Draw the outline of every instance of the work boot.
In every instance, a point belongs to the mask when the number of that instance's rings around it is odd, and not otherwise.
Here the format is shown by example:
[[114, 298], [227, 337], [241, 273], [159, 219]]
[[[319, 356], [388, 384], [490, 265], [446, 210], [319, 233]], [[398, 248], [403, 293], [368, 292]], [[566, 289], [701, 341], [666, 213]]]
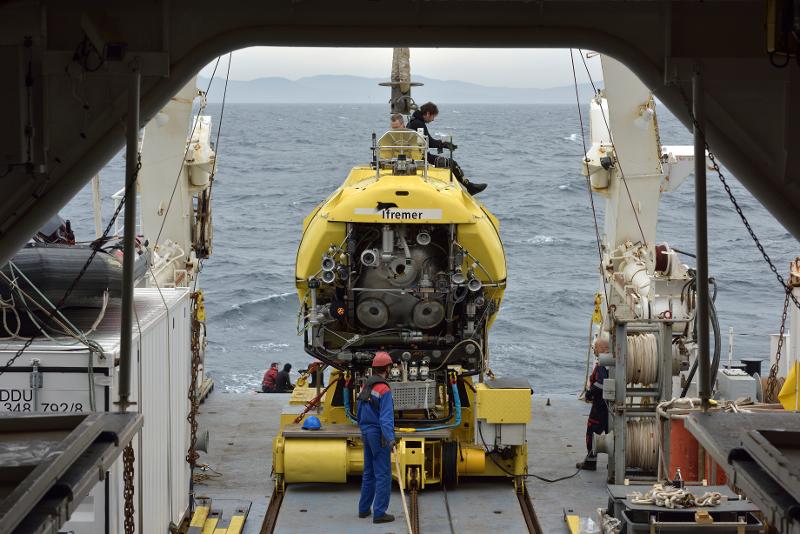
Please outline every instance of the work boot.
[[596, 462], [597, 464], [596, 456], [587, 455], [585, 459], [581, 462], [576, 463], [576, 468], [583, 470], [592, 471], [596, 471]]
[[369, 510], [365, 512], [359, 512], [358, 515], [359, 518], [366, 518], [370, 516], [371, 514], [371, 510]]
[[481, 183], [474, 183], [465, 178], [460, 181], [465, 187], [470, 195], [474, 196], [486, 189], [487, 184]]
[[385, 513], [387, 514], [381, 515], [383, 516], [373, 518], [373, 523], [377, 524], [380, 523], [385, 523], [392, 522], [396, 519], [395, 518], [392, 514]]

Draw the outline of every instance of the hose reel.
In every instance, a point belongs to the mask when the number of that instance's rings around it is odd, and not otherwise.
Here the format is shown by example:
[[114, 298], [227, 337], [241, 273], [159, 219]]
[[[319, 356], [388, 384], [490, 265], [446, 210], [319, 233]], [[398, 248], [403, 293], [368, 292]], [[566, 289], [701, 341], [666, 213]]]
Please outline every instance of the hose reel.
[[626, 384], [652, 384], [658, 382], [659, 370], [659, 360], [658, 341], [656, 335], [652, 333], [644, 333], [640, 334], [627, 335], [626, 359]]
[[[657, 470], [658, 454], [658, 440], [656, 419], [652, 417], [645, 418], [627, 419], [626, 424], [625, 462], [626, 468], [637, 468], [647, 471], [653, 471]], [[595, 434], [593, 438], [593, 453], [607, 453], [611, 459], [614, 455], [614, 433], [610, 432], [606, 434]]]

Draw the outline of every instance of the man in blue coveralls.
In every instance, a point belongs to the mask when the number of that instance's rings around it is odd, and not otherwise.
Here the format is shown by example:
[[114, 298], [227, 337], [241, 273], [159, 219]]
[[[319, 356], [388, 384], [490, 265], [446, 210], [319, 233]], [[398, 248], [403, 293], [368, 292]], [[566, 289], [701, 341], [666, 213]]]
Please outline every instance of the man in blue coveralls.
[[601, 334], [594, 342], [594, 353], [598, 360], [590, 376], [588, 388], [585, 392], [585, 401], [592, 403], [587, 423], [586, 438], [587, 456], [583, 461], [576, 464], [577, 469], [596, 471], [597, 457], [593, 449], [593, 438], [595, 434], [607, 433], [609, 429], [608, 422], [608, 407], [606, 401], [603, 397], [603, 382], [609, 375], [607, 368], [599, 364], [599, 358], [603, 355], [607, 355], [610, 349], [608, 338]]
[[395, 441], [394, 426], [394, 412], [392, 394], [386, 379], [392, 363], [391, 356], [386, 352], [378, 351], [372, 361], [372, 374], [367, 380], [358, 396], [357, 418], [361, 433], [364, 452], [364, 463], [358, 516], [364, 519], [371, 514], [370, 507], [374, 505], [373, 523], [386, 523], [394, 521], [395, 517], [387, 512], [391, 490], [392, 477], [391, 472], [391, 451]]

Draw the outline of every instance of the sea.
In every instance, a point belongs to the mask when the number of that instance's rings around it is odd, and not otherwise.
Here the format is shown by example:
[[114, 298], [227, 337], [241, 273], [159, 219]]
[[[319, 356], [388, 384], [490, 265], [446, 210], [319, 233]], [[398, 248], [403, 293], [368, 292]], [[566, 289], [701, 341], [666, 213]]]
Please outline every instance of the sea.
[[[259, 387], [261, 376], [270, 362], [291, 363], [295, 372], [311, 363], [296, 332], [298, 303], [294, 287], [294, 261], [305, 215], [341, 183], [352, 166], [370, 161], [371, 133], [381, 133], [389, 127], [386, 104], [226, 104], [210, 104], [204, 113], [212, 115], [215, 130], [222, 123], [217, 146], [218, 162], [213, 201], [214, 253], [204, 264], [198, 281], [206, 294], [208, 347], [206, 365], [218, 392], [248, 392]], [[508, 283], [505, 298], [489, 337], [490, 368], [496, 375], [529, 379], [535, 393], [578, 393], [582, 388], [588, 353], [590, 319], [599, 282], [595, 221], [603, 231], [604, 199], [595, 194], [596, 217], [591, 210], [586, 179], [582, 174], [583, 134], [576, 105], [473, 105], [440, 103], [440, 114], [430, 126], [432, 136], [453, 135], [457, 160], [471, 180], [489, 185], [477, 198], [498, 217], [508, 265]], [[745, 229], [714, 171], [708, 173], [708, 223], [710, 272], [718, 284], [717, 308], [723, 337], [722, 360], [727, 359], [729, 330], [733, 329], [733, 358], [769, 358], [770, 334], [778, 332], [784, 293]], [[781, 274], [800, 251], [797, 241], [725, 170], [737, 200]], [[688, 252], [694, 252], [694, 188], [691, 176], [677, 191], [662, 195], [656, 239]], [[61, 215], [71, 220], [79, 240], [94, 238], [89, 185], [63, 208]], [[104, 223], [114, 210], [110, 195], [123, 186], [124, 160], [122, 151], [101, 171]], [[692, 134], [662, 106], [657, 109], [661, 140], [666, 145], [692, 145]]]

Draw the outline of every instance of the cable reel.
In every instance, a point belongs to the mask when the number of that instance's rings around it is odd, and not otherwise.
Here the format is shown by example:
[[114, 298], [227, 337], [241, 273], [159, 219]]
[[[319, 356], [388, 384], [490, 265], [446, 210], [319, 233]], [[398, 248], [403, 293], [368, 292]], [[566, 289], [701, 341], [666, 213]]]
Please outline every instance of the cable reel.
[[657, 382], [659, 374], [659, 366], [658, 341], [656, 335], [652, 333], [645, 333], [641, 334], [633, 334], [627, 336], [626, 358], [626, 384], [652, 384]]

